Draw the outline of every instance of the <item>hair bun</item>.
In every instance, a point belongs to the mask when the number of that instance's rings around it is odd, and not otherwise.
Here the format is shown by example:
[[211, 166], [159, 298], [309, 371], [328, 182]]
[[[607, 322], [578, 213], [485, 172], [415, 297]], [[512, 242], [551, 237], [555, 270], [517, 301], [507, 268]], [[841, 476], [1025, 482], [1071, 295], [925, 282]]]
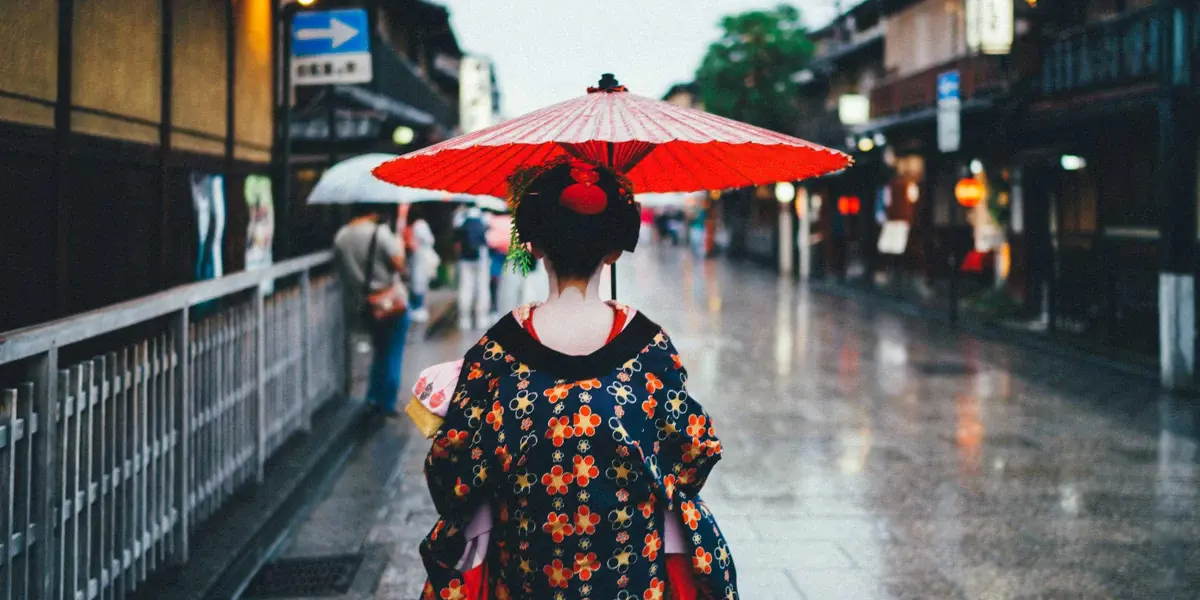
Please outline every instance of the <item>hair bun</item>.
[[525, 179], [514, 176], [513, 193], [520, 197], [514, 197], [514, 227], [520, 242], [529, 243], [544, 252], [561, 276], [588, 276], [598, 269], [605, 257], [615, 251], [633, 251], [637, 244], [640, 221], [637, 205], [633, 202], [628, 182], [608, 168], [577, 160], [559, 159], [525, 174]]

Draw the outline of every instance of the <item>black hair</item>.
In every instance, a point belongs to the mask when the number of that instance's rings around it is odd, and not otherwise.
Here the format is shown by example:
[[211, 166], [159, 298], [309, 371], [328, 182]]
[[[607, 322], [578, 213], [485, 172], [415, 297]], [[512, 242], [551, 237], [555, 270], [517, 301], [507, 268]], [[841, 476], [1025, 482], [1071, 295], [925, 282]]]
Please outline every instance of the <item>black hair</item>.
[[640, 225], [639, 212], [628, 185], [605, 167], [596, 167], [598, 181], [594, 184], [605, 193], [607, 202], [603, 211], [594, 215], [586, 215], [565, 206], [559, 201], [563, 190], [577, 182], [571, 176], [571, 164], [565, 162], [548, 169], [535, 178], [519, 200], [514, 216], [514, 226], [521, 241], [529, 243], [544, 254], [561, 278], [588, 278], [601, 267], [606, 256], [615, 251], [633, 251], [636, 247]]
[[371, 203], [356, 203], [351, 206], [351, 218], [359, 218], [368, 216], [379, 217], [383, 216], [383, 209], [388, 205], [382, 205]]

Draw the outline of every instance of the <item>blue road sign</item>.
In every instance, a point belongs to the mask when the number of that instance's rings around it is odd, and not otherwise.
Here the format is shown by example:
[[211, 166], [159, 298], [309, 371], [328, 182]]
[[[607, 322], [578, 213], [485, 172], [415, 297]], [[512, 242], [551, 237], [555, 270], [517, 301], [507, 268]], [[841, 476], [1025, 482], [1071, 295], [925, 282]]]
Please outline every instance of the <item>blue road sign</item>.
[[957, 70], [940, 73], [938, 77], [937, 82], [937, 98], [939, 103], [947, 101], [960, 100], [960, 75]]
[[360, 9], [301, 12], [294, 15], [291, 28], [293, 80], [299, 85], [363, 83], [371, 80], [370, 32], [367, 11]]
[[961, 142], [961, 111], [960, 88], [960, 74], [957, 70], [940, 73], [937, 80], [937, 97], [938, 101], [937, 120], [938, 143], [939, 149], [943, 152], [958, 152]]

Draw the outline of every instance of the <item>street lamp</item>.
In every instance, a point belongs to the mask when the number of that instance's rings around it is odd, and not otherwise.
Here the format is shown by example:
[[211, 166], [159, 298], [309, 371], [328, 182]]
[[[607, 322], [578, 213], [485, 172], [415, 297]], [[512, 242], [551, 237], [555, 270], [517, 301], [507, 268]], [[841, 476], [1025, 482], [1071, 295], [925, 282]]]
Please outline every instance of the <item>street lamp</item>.
[[314, 4], [315, 4], [316, 0], [297, 0], [297, 1], [300, 5], [304, 7], [308, 7]]
[[398, 126], [393, 132], [393, 142], [399, 146], [405, 146], [411, 143], [415, 137], [415, 132], [412, 128], [405, 126]]
[[775, 187], [775, 197], [780, 204], [789, 204], [795, 198], [796, 190], [794, 184], [787, 182], [778, 182]]
[[1083, 169], [1087, 166], [1087, 161], [1083, 157], [1075, 155], [1063, 155], [1060, 159], [1060, 163], [1063, 169], [1067, 171], [1075, 171]]

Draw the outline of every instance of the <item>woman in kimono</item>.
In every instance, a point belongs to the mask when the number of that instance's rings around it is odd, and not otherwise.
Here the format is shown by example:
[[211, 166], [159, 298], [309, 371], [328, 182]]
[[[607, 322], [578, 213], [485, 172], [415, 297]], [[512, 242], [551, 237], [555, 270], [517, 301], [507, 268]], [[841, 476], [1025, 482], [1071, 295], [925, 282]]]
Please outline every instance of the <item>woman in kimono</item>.
[[431, 600], [499, 599], [544, 600], [602, 600], [730, 599], [738, 597], [732, 555], [699, 492], [722, 451], [710, 418], [686, 390], [687, 374], [667, 333], [644, 314], [617, 303], [599, 300], [600, 269], [637, 245], [640, 221], [630, 184], [612, 171], [578, 161], [564, 159], [516, 174], [510, 181], [515, 222], [514, 262], [528, 269], [531, 256], [519, 256], [527, 244], [550, 273], [551, 293], [544, 303], [523, 306], [504, 317], [465, 354], [455, 378], [452, 390], [436, 390], [435, 373], [424, 373], [408, 413], [433, 436], [425, 474], [440, 519], [420, 547], [428, 578], [422, 597]]

